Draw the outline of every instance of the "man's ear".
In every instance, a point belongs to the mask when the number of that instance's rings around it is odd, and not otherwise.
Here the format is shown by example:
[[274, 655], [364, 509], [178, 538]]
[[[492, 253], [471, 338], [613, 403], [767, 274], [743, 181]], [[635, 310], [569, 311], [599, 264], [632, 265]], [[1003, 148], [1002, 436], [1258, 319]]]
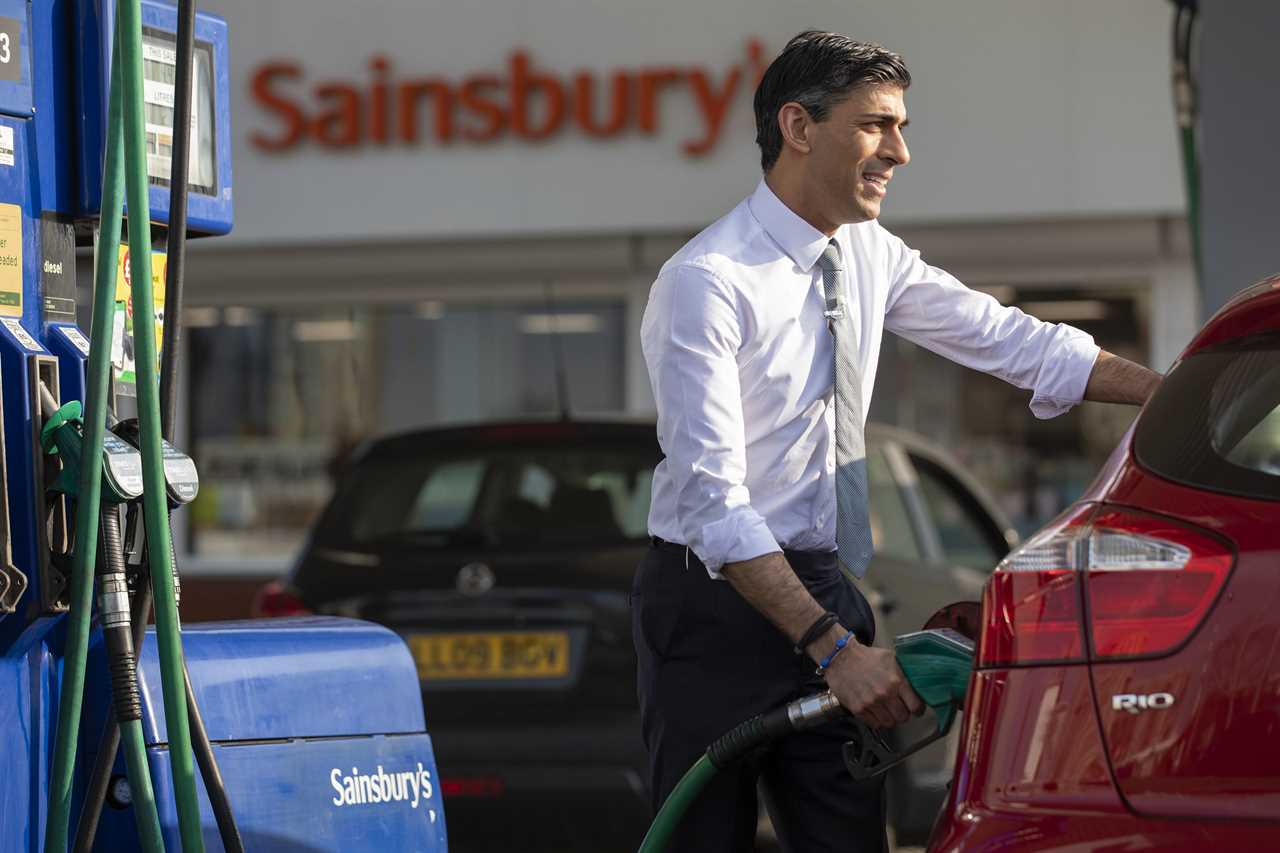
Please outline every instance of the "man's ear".
[[815, 122], [805, 108], [796, 102], [787, 102], [779, 109], [778, 122], [784, 146], [790, 148], [797, 153], [806, 154], [810, 153]]

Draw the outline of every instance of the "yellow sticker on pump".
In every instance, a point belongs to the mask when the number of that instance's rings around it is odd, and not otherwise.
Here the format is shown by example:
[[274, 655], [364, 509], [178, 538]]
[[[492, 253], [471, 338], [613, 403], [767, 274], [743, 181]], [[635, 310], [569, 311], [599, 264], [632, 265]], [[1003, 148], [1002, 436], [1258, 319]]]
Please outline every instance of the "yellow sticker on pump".
[[[131, 291], [132, 273], [130, 262], [130, 248], [123, 243], [118, 254], [115, 299], [115, 312], [112, 349], [112, 360], [115, 379], [123, 385], [118, 391], [131, 396], [134, 392], [128, 387], [136, 384], [136, 376], [134, 354], [134, 316]], [[154, 306], [156, 352], [159, 361], [163, 328], [167, 255], [163, 252], [153, 251], [151, 259], [151, 275]]]
[[23, 270], [22, 247], [22, 210], [20, 206], [12, 204], [0, 204], [0, 316], [20, 317], [22, 313], [22, 278]]

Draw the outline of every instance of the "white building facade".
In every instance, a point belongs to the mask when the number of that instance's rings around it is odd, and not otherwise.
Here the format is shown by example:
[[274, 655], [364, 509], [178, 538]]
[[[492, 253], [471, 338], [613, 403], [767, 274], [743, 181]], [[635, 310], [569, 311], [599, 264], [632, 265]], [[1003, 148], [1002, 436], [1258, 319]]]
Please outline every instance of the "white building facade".
[[[369, 436], [424, 425], [553, 414], [559, 406], [551, 371], [554, 340], [564, 352], [574, 413], [649, 416], [654, 406], [636, 337], [649, 286], [658, 267], [684, 240], [750, 193], [760, 175], [750, 98], [762, 69], [792, 34], [807, 28], [833, 29], [902, 53], [916, 81], [906, 96], [912, 162], [894, 177], [883, 220], [934, 263], [1032, 313], [1082, 326], [1106, 348], [1165, 369], [1197, 326], [1197, 297], [1187, 243], [1169, 81], [1169, 7], [1165, 0], [930, 0], [764, 3], [712, 0], [631, 4], [568, 0], [477, 0], [464, 4], [385, 0], [353, 9], [327, 0], [224, 0], [204, 4], [230, 23], [236, 233], [193, 246], [188, 267], [187, 427], [206, 489], [191, 516], [192, 571], [271, 572], [285, 566], [329, 489], [329, 464], [349, 444]], [[1133, 412], [1088, 406], [1055, 422], [1034, 423], [1021, 394], [891, 338], [871, 417], [917, 430], [947, 446], [992, 487], [1020, 526], [1028, 529], [1082, 488]]]

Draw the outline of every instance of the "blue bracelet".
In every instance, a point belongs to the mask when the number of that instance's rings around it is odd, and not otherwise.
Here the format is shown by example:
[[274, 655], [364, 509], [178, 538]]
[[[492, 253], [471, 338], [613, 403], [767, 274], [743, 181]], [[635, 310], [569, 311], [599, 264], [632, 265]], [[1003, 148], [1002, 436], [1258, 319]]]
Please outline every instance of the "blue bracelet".
[[843, 637], [836, 641], [835, 648], [825, 657], [820, 662], [816, 670], [816, 675], [823, 675], [835, 658], [849, 643], [856, 635], [851, 631]]

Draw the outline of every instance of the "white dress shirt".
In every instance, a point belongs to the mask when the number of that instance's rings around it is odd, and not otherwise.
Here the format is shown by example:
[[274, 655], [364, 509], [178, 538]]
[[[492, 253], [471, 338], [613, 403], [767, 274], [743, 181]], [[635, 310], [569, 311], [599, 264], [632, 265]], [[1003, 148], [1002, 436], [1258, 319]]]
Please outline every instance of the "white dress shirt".
[[[829, 239], [784, 205], [762, 180], [753, 194], [690, 241], [663, 266], [651, 290], [642, 325], [642, 345], [658, 410], [658, 439], [665, 456], [654, 473], [649, 534], [690, 547], [715, 578], [723, 565], [786, 549], [830, 551], [835, 549], [833, 348], [823, 315], [817, 260]], [[1031, 411], [1040, 418], [1055, 417], [1080, 402], [1099, 349], [1090, 335], [1067, 325], [1045, 323], [969, 288], [944, 271], [931, 266], [875, 220], [841, 227], [835, 234], [846, 264], [844, 305], [857, 339], [864, 413], [868, 411], [884, 329], [953, 360], [1032, 391]]]

